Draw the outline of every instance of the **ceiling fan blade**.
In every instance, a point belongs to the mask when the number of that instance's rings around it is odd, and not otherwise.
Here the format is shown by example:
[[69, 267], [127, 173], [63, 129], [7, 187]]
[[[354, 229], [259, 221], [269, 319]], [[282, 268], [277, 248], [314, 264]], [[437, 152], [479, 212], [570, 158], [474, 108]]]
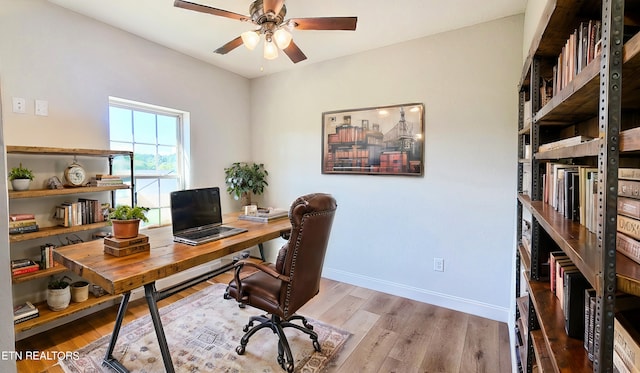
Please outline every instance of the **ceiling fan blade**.
[[181, 8], [200, 12], [239, 20], [242, 21], [246, 21], [250, 18], [247, 16], [211, 7], [186, 1], [180, 0], [174, 0], [174, 6]]
[[231, 51], [243, 44], [242, 39], [239, 35], [238, 37], [232, 40], [214, 51], [215, 53], [222, 54], [226, 54]]
[[294, 18], [289, 21], [295, 22], [295, 28], [302, 30], [346, 30], [353, 31], [356, 29], [357, 17], [319, 17], [315, 18]]
[[284, 3], [284, 0], [263, 0], [263, 6], [264, 12], [265, 14], [272, 10], [275, 15], [279, 13]]
[[283, 50], [286, 55], [290, 58], [293, 63], [297, 63], [299, 62], [307, 59], [306, 55], [302, 52], [298, 46], [292, 41], [291, 41], [288, 47]]

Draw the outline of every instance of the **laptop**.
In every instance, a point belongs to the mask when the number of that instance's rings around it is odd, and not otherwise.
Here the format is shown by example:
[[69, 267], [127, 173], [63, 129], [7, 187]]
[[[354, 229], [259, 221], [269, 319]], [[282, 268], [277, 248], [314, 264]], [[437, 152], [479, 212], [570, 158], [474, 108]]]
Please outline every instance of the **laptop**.
[[170, 194], [172, 223], [174, 241], [191, 245], [197, 245], [242, 233], [247, 231], [247, 229], [222, 225], [222, 219], [219, 187], [204, 188], [175, 191]]

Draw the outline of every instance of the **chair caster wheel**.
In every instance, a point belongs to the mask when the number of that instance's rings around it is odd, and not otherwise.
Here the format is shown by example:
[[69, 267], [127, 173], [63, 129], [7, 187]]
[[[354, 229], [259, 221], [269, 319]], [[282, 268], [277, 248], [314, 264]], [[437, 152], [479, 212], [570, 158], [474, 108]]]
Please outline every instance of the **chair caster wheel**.
[[289, 373], [293, 373], [294, 371], [294, 366], [292, 362], [287, 362], [285, 367], [283, 368]]
[[314, 340], [313, 343], [314, 350], [317, 352], [321, 352], [321, 347], [318, 341], [316, 340]]
[[240, 345], [236, 347], [236, 351], [238, 355], [243, 355], [245, 351], [245, 347]]
[[225, 292], [223, 296], [223, 298], [227, 300], [231, 299], [230, 295], [226, 292]]

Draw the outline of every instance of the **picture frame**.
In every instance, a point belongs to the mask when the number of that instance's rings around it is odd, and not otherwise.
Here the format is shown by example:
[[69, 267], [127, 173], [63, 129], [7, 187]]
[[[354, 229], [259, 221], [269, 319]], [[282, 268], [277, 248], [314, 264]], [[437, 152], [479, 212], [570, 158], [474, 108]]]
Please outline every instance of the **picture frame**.
[[357, 109], [322, 112], [322, 153], [321, 168], [323, 174], [355, 174], [378, 175], [424, 176], [424, 103], [410, 103], [406, 104]]

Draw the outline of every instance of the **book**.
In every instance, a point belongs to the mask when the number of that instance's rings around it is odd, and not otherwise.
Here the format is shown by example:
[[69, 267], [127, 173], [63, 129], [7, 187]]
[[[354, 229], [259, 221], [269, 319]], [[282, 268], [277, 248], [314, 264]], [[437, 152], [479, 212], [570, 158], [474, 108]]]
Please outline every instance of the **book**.
[[138, 245], [146, 243], [149, 241], [149, 236], [142, 234], [138, 234], [138, 236], [132, 238], [124, 239], [116, 238], [112, 236], [104, 238], [104, 244], [114, 248], [121, 248]]
[[23, 258], [21, 259], [17, 259], [11, 260], [11, 268], [13, 269], [20, 268], [28, 266], [35, 264], [36, 263], [32, 260], [27, 258]]
[[9, 228], [9, 234], [19, 234], [24, 233], [35, 232], [39, 230], [38, 226], [39, 225], [35, 224], [34, 225], [30, 225], [21, 227]]
[[575, 136], [569, 138], [543, 144], [538, 147], [538, 152], [543, 152], [561, 148], [580, 144], [587, 141], [593, 140], [593, 137], [587, 136]]
[[623, 215], [637, 219], [640, 219], [640, 199], [637, 199], [619, 196], [617, 202], [617, 209], [618, 213]]
[[39, 313], [35, 313], [33, 314], [21, 317], [17, 319], [14, 319], [14, 324], [18, 324], [26, 321], [29, 320], [39, 317]]
[[144, 243], [122, 247], [114, 247], [104, 244], [104, 252], [107, 254], [119, 257], [147, 251], [151, 250], [150, 249], [150, 243]]
[[37, 225], [37, 223], [35, 219], [23, 219], [25, 220], [9, 221], [9, 228], [23, 227], [24, 226]]
[[266, 222], [277, 219], [282, 218], [288, 217], [288, 210], [282, 209], [272, 209], [266, 212], [262, 212], [258, 211], [255, 215], [247, 215], [243, 214], [239, 215], [238, 219], [243, 220], [259, 222]]
[[637, 341], [640, 341], [640, 335], [633, 325], [638, 325], [638, 308], [630, 310], [616, 313], [614, 320], [614, 351], [618, 353], [625, 366], [633, 372], [637, 372], [640, 366], [640, 346]]
[[568, 259], [568, 258], [567, 254], [562, 251], [552, 251], [554, 252], [550, 252], [549, 265], [550, 263], [550, 287], [551, 291], [555, 294], [556, 289], [555, 287], [556, 273], [555, 275], [556, 267], [556, 261], [560, 259]]
[[616, 250], [627, 257], [640, 264], [640, 242], [620, 232], [617, 232], [616, 237]]
[[584, 300], [585, 313], [584, 316], [585, 320], [584, 323], [585, 327], [584, 332], [584, 347], [587, 352], [589, 360], [593, 361], [594, 325], [596, 308], [595, 310], [596, 302], [596, 298], [597, 294], [595, 289], [591, 288], [585, 289]]
[[35, 264], [31, 265], [14, 269], [12, 269], [12, 275], [15, 276], [33, 272], [38, 271], [40, 268], [39, 264]]
[[632, 180], [628, 180], [622, 179], [618, 181], [618, 195], [621, 196], [635, 198], [640, 198], [640, 181]]
[[622, 215], [617, 215], [617, 227], [618, 231], [623, 233], [635, 239], [640, 239], [640, 220], [633, 219]]
[[9, 214], [9, 220], [12, 221], [26, 220], [31, 219], [35, 219], [35, 215], [34, 214], [24, 213], [17, 213], [13, 214]]
[[35, 307], [32, 303], [27, 301], [14, 307], [13, 313], [14, 321], [17, 320], [21, 319], [28, 316], [35, 315], [33, 314], [38, 315], [39, 311], [37, 307]]
[[632, 180], [639, 180], [640, 182], [640, 168], [622, 168], [622, 167], [618, 169], [618, 177], [619, 179]]
[[584, 338], [585, 332], [585, 291], [591, 286], [585, 277], [577, 270], [573, 271], [566, 271], [564, 275], [564, 283], [565, 299], [564, 297], [565, 330], [568, 336], [575, 338]]

